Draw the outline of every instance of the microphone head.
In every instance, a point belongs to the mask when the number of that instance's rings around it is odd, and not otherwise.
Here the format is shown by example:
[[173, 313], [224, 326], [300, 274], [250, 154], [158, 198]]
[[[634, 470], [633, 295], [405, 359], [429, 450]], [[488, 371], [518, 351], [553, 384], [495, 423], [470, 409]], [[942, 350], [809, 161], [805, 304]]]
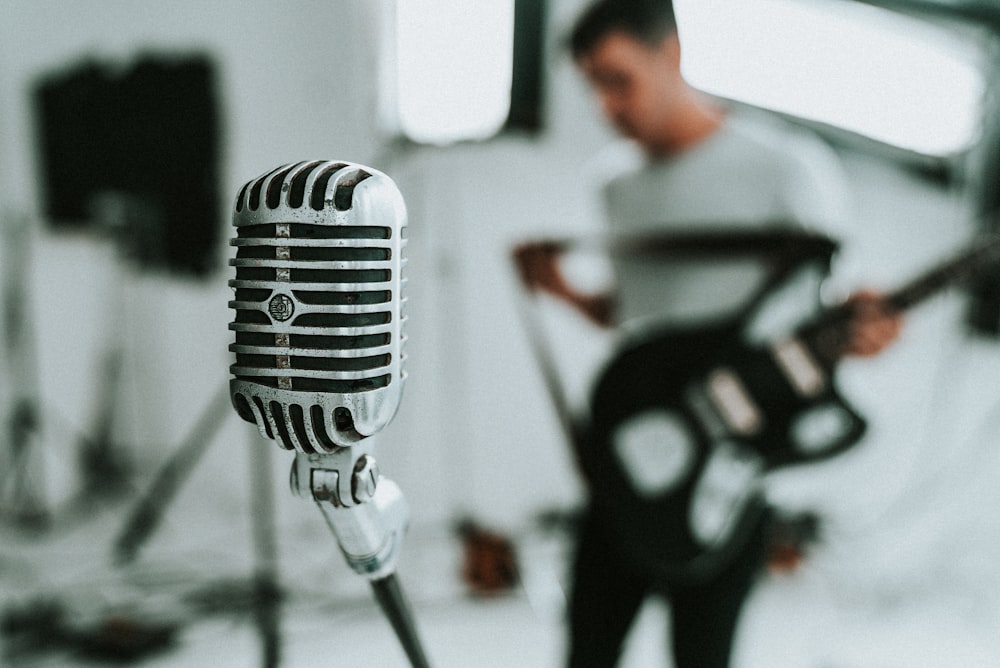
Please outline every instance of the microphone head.
[[236, 296], [228, 305], [236, 312], [230, 327], [236, 337], [229, 350], [236, 355], [231, 369], [230, 396], [240, 417], [256, 424], [262, 435], [287, 448], [307, 453], [325, 453], [354, 444], [385, 427], [397, 411], [405, 378], [404, 323], [402, 288], [407, 217], [402, 195], [392, 180], [383, 173], [361, 165], [334, 161], [306, 161], [280, 167], [244, 184], [237, 197], [233, 216], [235, 257], [230, 259], [236, 277], [228, 282]]

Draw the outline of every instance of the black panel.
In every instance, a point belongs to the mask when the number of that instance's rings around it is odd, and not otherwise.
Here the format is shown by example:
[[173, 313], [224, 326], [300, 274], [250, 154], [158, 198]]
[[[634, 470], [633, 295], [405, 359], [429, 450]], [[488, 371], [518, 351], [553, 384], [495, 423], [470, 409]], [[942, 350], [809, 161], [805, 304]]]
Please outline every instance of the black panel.
[[[125, 70], [118, 65], [89, 62], [43, 78], [35, 88], [42, 208], [55, 228], [90, 227], [112, 223], [125, 251], [143, 265], [202, 275], [212, 272], [216, 263], [215, 252], [222, 228], [219, 188], [219, 124], [214, 66], [205, 56], [142, 58]], [[109, 200], [117, 213], [112, 221], [107, 218]]]
[[513, 64], [510, 111], [505, 126], [505, 130], [539, 131], [543, 128], [544, 54], [546, 23], [546, 2], [542, 0], [516, 0], [515, 5]]

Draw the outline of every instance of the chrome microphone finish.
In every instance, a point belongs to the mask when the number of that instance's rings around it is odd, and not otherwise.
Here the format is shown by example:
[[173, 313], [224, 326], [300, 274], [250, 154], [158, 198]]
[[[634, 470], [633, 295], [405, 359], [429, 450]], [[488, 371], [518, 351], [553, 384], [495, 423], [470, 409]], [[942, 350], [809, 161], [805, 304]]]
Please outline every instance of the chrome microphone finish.
[[262, 435], [288, 448], [309, 454], [328, 453], [353, 444], [385, 427], [397, 411], [405, 378], [404, 277], [407, 214], [401, 193], [389, 177], [374, 169], [348, 162], [308, 161], [282, 166], [244, 184], [237, 197], [233, 216], [235, 257], [229, 260], [236, 277], [228, 281], [236, 296], [228, 305], [236, 312], [230, 328], [236, 335], [230, 349], [235, 355], [229, 388], [233, 404], [242, 418], [256, 424]]

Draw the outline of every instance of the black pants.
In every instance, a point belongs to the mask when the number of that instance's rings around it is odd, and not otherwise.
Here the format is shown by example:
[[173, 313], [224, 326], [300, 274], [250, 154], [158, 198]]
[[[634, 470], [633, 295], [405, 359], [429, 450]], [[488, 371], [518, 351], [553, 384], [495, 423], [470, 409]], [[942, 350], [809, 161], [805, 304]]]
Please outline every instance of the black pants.
[[601, 518], [588, 510], [580, 526], [573, 574], [569, 616], [570, 642], [568, 665], [572, 668], [611, 668], [617, 664], [627, 632], [647, 595], [659, 593], [667, 598], [671, 611], [674, 661], [677, 668], [727, 668], [737, 623], [744, 602], [764, 561], [766, 552], [765, 521], [757, 529], [742, 554], [714, 578], [700, 583], [658, 583], [629, 567], [629, 562], [621, 547], [601, 524]]

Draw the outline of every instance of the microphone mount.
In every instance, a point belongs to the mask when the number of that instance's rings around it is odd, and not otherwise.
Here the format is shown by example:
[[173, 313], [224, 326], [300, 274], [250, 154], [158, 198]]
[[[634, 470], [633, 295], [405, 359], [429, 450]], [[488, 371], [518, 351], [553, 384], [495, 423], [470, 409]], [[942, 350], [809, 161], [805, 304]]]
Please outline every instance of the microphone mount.
[[295, 495], [315, 502], [335, 537], [348, 565], [357, 573], [369, 579], [377, 602], [389, 621], [414, 668], [430, 668], [417, 633], [410, 608], [395, 574], [395, 568], [409, 515], [408, 505], [396, 483], [381, 474], [368, 439], [354, 446], [341, 448], [332, 453], [318, 454], [297, 453], [291, 469], [290, 486]]
[[383, 476], [367, 444], [363, 444], [326, 455], [297, 453], [291, 469], [290, 481], [292, 492], [298, 496], [315, 502], [335, 536], [348, 563], [355, 572], [372, 580], [384, 578], [394, 571], [409, 515], [408, 505], [395, 482]]

